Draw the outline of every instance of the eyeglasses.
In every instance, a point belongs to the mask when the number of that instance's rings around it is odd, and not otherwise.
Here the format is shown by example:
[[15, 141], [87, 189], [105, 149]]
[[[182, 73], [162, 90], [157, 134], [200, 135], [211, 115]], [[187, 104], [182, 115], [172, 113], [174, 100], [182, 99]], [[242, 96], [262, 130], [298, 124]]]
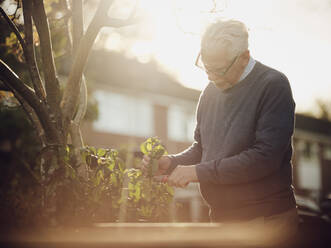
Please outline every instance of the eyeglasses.
[[204, 64], [201, 59], [201, 52], [199, 52], [199, 53], [196, 60], [195, 65], [201, 69], [205, 71], [207, 72], [205, 73], [211, 73], [220, 76], [224, 76], [230, 69], [236, 61], [238, 57], [238, 55], [236, 56], [230, 64], [230, 65], [225, 68], [207, 68]]

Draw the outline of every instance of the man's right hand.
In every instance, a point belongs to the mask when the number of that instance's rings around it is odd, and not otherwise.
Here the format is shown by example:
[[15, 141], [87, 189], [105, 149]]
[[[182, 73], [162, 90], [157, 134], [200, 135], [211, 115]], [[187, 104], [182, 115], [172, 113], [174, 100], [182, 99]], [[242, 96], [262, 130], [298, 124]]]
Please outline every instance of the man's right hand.
[[[167, 155], [163, 155], [158, 161], [158, 170], [155, 176], [162, 175], [164, 175], [170, 166], [171, 164], [171, 160]], [[144, 155], [141, 165], [141, 167], [144, 173], [147, 173], [149, 165], [150, 166], [151, 166], [149, 163], [151, 159], [148, 155]]]

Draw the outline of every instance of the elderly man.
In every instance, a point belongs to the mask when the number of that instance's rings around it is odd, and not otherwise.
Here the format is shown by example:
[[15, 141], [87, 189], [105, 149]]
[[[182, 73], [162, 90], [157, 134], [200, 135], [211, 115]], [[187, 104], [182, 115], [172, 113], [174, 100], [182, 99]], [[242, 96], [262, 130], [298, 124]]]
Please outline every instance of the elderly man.
[[[294, 115], [295, 105], [288, 80], [284, 74], [261, 63], [252, 58], [248, 49], [248, 33], [244, 24], [235, 20], [218, 20], [207, 27], [202, 37], [201, 44], [201, 49], [195, 64], [204, 69], [208, 76], [210, 82], [201, 93], [196, 112], [197, 123], [194, 135], [195, 140], [191, 146], [181, 153], [164, 156], [159, 160], [159, 174], [169, 174], [168, 184], [178, 187], [184, 187], [191, 182], [199, 182], [201, 194], [210, 208], [210, 217], [213, 222], [234, 223], [259, 223], [260, 227], [269, 227], [278, 234], [292, 235], [296, 229], [298, 222], [295, 200], [291, 184], [292, 182], [291, 167], [292, 145], [291, 140], [294, 127]], [[143, 160], [143, 165], [147, 166], [149, 159], [146, 155]]]

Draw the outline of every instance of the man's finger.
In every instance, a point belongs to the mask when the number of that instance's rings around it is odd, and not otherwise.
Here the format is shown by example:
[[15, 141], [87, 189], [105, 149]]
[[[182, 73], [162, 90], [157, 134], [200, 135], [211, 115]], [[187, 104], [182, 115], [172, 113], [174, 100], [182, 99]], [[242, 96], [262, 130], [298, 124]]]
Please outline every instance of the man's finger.
[[157, 181], [163, 183], [167, 183], [168, 181], [168, 175], [161, 175], [159, 176], [155, 176], [153, 177], [155, 181]]
[[146, 161], [148, 163], [150, 161], [150, 157], [148, 155], [144, 155], [143, 160], [144, 161]]

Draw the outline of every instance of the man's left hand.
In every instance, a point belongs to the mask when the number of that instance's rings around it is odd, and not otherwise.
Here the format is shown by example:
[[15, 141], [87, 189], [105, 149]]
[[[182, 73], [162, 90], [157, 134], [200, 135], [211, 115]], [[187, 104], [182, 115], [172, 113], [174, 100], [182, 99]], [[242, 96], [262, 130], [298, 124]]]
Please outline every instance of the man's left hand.
[[170, 186], [180, 187], [183, 188], [187, 186], [190, 182], [198, 182], [198, 177], [197, 177], [195, 165], [186, 166], [178, 165], [169, 177], [167, 181]]

